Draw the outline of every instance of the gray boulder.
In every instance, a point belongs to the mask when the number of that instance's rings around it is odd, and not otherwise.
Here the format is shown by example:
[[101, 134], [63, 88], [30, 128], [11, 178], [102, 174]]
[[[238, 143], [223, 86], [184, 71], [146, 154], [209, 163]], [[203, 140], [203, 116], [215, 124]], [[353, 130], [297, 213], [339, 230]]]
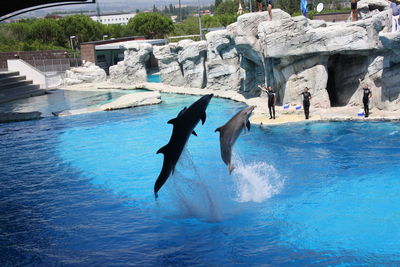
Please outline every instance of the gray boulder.
[[63, 81], [65, 85], [70, 85], [83, 83], [100, 82], [105, 81], [107, 78], [106, 72], [102, 69], [94, 64], [94, 63], [86, 61], [81, 67], [79, 67], [71, 68], [70, 70], [66, 70], [65, 75], [64, 81]]
[[153, 50], [153, 46], [147, 43], [141, 43], [133, 42], [123, 46], [124, 50], [124, 60], [117, 63], [119, 64], [110, 67], [110, 81], [120, 83], [131, 83], [146, 82], [147, 80], [146, 62], [148, 61]]
[[215, 90], [230, 90], [235, 91], [239, 90], [242, 78], [242, 74], [240, 70], [240, 65], [238, 53], [235, 47], [232, 37], [227, 30], [216, 31], [206, 34], [207, 44], [207, 88]]
[[206, 65], [207, 51], [207, 41], [189, 42], [188, 40], [184, 40], [180, 42], [177, 45], [183, 48], [178, 51], [178, 62], [182, 68], [182, 73], [185, 83], [184, 85], [195, 88], [202, 88], [206, 87], [207, 81]]

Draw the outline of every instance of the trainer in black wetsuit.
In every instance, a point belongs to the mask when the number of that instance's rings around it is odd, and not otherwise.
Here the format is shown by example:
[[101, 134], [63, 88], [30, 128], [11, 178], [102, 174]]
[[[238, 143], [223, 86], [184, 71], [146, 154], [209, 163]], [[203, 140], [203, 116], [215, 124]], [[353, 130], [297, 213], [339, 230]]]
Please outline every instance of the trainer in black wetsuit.
[[305, 116], [305, 119], [309, 119], [309, 111], [311, 95], [308, 91], [308, 89], [309, 88], [305, 87], [304, 92], [301, 93], [302, 96], [303, 94], [303, 104]]
[[363, 98], [364, 112], [364, 116], [367, 117], [369, 116], [369, 99], [372, 95], [371, 91], [366, 84], [364, 84], [363, 89]]
[[270, 119], [275, 119], [275, 113], [276, 97], [276, 93], [273, 89], [272, 91], [272, 86], [269, 86], [267, 90], [264, 85], [258, 85], [259, 88], [263, 91], [267, 93], [268, 97], [268, 106], [270, 115]]
[[270, 119], [275, 119], [275, 112], [276, 96], [276, 92], [271, 88], [273, 87], [269, 86], [267, 91], [266, 92], [268, 95], [268, 105], [270, 117]]

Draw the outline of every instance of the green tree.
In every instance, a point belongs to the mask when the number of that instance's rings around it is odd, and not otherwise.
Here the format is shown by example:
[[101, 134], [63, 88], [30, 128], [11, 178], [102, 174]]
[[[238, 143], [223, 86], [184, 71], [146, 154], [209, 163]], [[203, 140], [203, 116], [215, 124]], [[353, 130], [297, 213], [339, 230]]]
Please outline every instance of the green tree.
[[220, 4], [224, 1], [222, 0], [215, 0], [215, 5], [214, 5], [216, 9], [218, 7], [219, 5]]
[[228, 25], [233, 23], [237, 21], [237, 19], [238, 15], [234, 14], [220, 14], [222, 15], [218, 15], [214, 16], [219, 22], [222, 26], [227, 27]]
[[127, 26], [130, 32], [135, 35], [142, 35], [146, 37], [151, 39], [160, 38], [164, 38], [165, 35], [173, 31], [174, 29], [173, 23], [171, 19], [156, 13], [146, 12], [148, 13], [141, 13], [137, 15], [130, 19]]
[[43, 18], [44, 19], [37, 19], [33, 21], [30, 28], [29, 39], [32, 40], [37, 40], [42, 43], [52, 45], [58, 45], [63, 44], [63, 30], [56, 20]]
[[63, 34], [64, 46], [68, 44], [70, 36], [76, 36], [79, 42], [84, 42], [97, 40], [101, 40], [104, 32], [105, 32], [105, 25], [94, 21], [88, 17], [84, 15], [71, 15], [73, 16], [68, 16], [58, 20], [59, 25], [63, 28]]
[[105, 26], [104, 33], [102, 34], [107, 34], [109, 38], [117, 38], [124, 37], [129, 35], [129, 32], [127, 26], [119, 24], [110, 24], [108, 25], [103, 25]]
[[300, 0], [278, 0], [277, 3], [277, 7], [280, 8], [286, 12], [290, 14], [292, 14], [299, 10], [300, 8]]
[[31, 30], [31, 23], [26, 21], [22, 21], [20, 22], [5, 24], [4, 27], [4, 33], [2, 34], [8, 34], [8, 38], [12, 39], [10, 40], [28, 41]]
[[334, 7], [336, 10], [340, 10], [341, 8], [341, 4], [339, 0], [334, 0], [333, 3]]
[[216, 7], [215, 12], [216, 15], [227, 14], [236, 14], [238, 10], [239, 6], [239, 1], [242, 5], [243, 8], [245, 6], [242, 0], [226, 0], [222, 2]]
[[217, 16], [213, 16], [205, 15], [201, 17], [202, 21], [202, 27], [204, 28], [221, 27], [222, 25], [218, 19]]

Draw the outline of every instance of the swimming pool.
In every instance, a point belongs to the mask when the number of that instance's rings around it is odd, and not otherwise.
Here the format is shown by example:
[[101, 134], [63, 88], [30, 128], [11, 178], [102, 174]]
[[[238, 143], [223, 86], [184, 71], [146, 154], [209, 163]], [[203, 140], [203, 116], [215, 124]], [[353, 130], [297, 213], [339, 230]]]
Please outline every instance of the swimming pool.
[[162, 155], [154, 153], [167, 143], [171, 132], [171, 126], [165, 122], [174, 117], [183, 106], [188, 105], [199, 97], [162, 94], [163, 104], [116, 111], [5, 124], [0, 124], [0, 260], [1, 264], [18, 265], [126, 266], [171, 266], [292, 265], [349, 265], [398, 264], [400, 259], [399, 194], [400, 125], [396, 123], [301, 123], [264, 129], [253, 126], [250, 132], [240, 137], [235, 148], [236, 171], [230, 176], [219, 155], [218, 134], [213, 132], [241, 108], [244, 104], [216, 98], [212, 99], [207, 111], [207, 122], [196, 127], [197, 136], [190, 137], [187, 149], [178, 164], [176, 172], [159, 192], [159, 201], [154, 201], [153, 186], [161, 168]]

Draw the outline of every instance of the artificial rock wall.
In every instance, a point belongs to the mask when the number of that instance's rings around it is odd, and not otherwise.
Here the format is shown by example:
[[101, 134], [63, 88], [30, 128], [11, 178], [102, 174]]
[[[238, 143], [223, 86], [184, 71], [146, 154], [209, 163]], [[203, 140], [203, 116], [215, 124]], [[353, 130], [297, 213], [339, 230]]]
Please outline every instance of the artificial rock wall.
[[[300, 102], [298, 94], [305, 86], [309, 87], [313, 97], [312, 106], [326, 108], [332, 106], [360, 105], [362, 92], [358, 79], [366, 80], [373, 91], [372, 105], [382, 109], [400, 109], [400, 33], [391, 33], [391, 10], [385, 0], [362, 0], [358, 2], [359, 22], [330, 23], [307, 19], [303, 16], [293, 17], [279, 9], [273, 9], [273, 20], [269, 21], [268, 12], [249, 13], [238, 17], [237, 22], [230, 25], [224, 30], [211, 32], [206, 35], [206, 41], [195, 42], [190, 40], [184, 40], [179, 42], [153, 48], [153, 53], [158, 60], [163, 83], [170, 85], [221, 90], [234, 90], [249, 98], [262, 95], [257, 85], [265, 83], [273, 86], [278, 93], [278, 103], [287, 103]], [[123, 61], [129, 62], [129, 57]]]

